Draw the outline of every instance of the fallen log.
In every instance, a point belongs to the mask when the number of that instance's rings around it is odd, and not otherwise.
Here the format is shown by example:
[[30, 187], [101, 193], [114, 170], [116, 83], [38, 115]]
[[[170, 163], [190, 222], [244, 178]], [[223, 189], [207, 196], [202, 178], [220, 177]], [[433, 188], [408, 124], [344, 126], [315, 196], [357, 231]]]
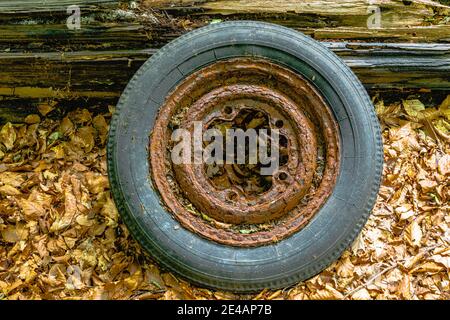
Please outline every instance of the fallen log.
[[[33, 99], [52, 98], [56, 99], [85, 97], [90, 98], [109, 98], [118, 97], [131, 77], [145, 60], [147, 60], [157, 49], [141, 49], [139, 50], [85, 51], [70, 52], [0, 53], [0, 96], [7, 97]], [[368, 89], [387, 89], [420, 88], [450, 90], [450, 45], [442, 44], [405, 44], [326, 42], [324, 44], [344, 59], [347, 64], [354, 70]]]
[[[126, 84], [142, 63], [164, 44], [193, 29], [208, 24], [227, 20], [246, 19], [274, 22], [301, 31], [322, 41], [345, 61], [355, 71], [368, 90], [394, 90], [399, 91], [412, 89], [439, 90], [450, 90], [450, 33], [449, 8], [444, 1], [415, 0], [411, 1], [390, 0], [356, 1], [345, 0], [261, 1], [204, 0], [200, 1], [157, 1], [143, 0], [137, 7], [129, 5], [122, 1], [94, 0], [44, 0], [20, 1], [0, 0], [0, 120], [14, 116], [14, 108], [21, 104], [24, 113], [43, 101], [54, 100], [66, 105], [83, 102], [86, 106], [116, 102]], [[73, 4], [81, 6], [82, 22], [80, 30], [68, 30], [66, 23], [67, 16], [66, 7]], [[367, 22], [374, 13], [373, 6], [379, 8], [381, 26], [374, 28]]]
[[[249, 19], [277, 23], [303, 32], [319, 40], [363, 41], [368, 42], [450, 42], [450, 22], [448, 18], [450, 7], [434, 1], [426, 0], [403, 1], [399, 0], [330, 0], [326, 1], [318, 0], [234, 1], [230, 0], [214, 1], [165, 1], [143, 0], [140, 6], [134, 7], [118, 1], [100, 0], [46, 0], [18, 1], [0, 0], [0, 51], [33, 52], [103, 50], [158, 48], [169, 41], [193, 29], [210, 23], [224, 20]], [[68, 15], [65, 10], [68, 4], [79, 4], [81, 9], [81, 30], [69, 30], [66, 25]]]
[[[137, 70], [158, 49], [143, 49], [139, 50], [89, 51], [59, 53], [55, 52], [21, 53], [0, 53], [0, 124], [9, 121], [19, 122], [29, 113], [37, 112], [36, 106], [44, 101], [55, 101], [65, 111], [78, 106], [105, 108], [108, 104], [114, 105], [129, 80]], [[342, 58], [353, 69], [369, 91], [373, 93], [378, 91], [401, 92], [413, 89], [450, 91], [450, 44], [404, 44], [327, 42], [325, 44]]]
[[445, 5], [446, 1], [413, 0], [409, 1], [399, 0], [309, 0], [300, 1], [294, 0], [259, 0], [247, 1], [225, 0], [214, 1], [210, 0], [195, 1], [189, 0], [144, 0], [143, 5], [146, 9], [165, 11], [177, 19], [199, 20], [204, 19], [219, 19], [230, 20], [243, 19], [267, 21], [283, 25], [303, 32], [310, 35], [316, 39], [330, 39], [376, 41], [404, 41], [427, 42], [450, 42], [450, 27], [448, 17], [450, 7]]

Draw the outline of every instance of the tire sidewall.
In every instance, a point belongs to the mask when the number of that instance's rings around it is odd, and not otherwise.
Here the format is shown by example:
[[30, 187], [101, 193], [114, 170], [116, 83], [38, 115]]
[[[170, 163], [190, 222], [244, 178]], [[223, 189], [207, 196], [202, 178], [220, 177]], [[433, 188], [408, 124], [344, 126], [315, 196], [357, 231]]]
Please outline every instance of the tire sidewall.
[[[313, 276], [339, 257], [351, 243], [363, 226], [373, 206], [379, 186], [382, 165], [381, 140], [377, 120], [366, 92], [357, 78], [345, 64], [329, 50], [310, 38], [289, 29], [269, 24], [250, 22], [233, 22], [208, 26], [187, 34], [166, 46], [144, 64], [130, 82], [122, 96], [112, 121], [108, 146], [108, 166], [114, 198], [124, 220], [133, 235], [157, 261], [170, 270], [178, 273], [198, 284], [235, 291], [252, 291], [267, 287], [273, 288], [286, 286]], [[148, 160], [149, 137], [159, 109], [168, 94], [188, 75], [216, 61], [241, 56], [254, 56], [269, 59], [301, 74], [320, 91], [332, 109], [339, 126], [341, 158], [340, 171], [333, 193], [311, 221], [299, 232], [275, 244], [253, 248], [240, 248], [221, 245], [198, 236], [182, 227], [163, 206], [156, 190], [152, 185]]]

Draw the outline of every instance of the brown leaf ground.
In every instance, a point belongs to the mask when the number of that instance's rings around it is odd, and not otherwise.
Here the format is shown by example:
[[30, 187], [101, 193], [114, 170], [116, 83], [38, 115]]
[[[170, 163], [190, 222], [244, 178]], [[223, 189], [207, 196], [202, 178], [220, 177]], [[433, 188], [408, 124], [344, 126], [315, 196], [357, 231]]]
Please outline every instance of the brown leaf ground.
[[88, 110], [76, 110], [60, 121], [51, 120], [43, 116], [48, 108], [40, 108], [42, 114], [28, 116], [25, 124], [5, 124], [0, 131], [0, 299], [270, 299], [450, 299], [450, 217], [449, 213], [450, 185], [450, 172], [449, 97], [440, 106], [425, 109], [419, 100], [409, 100], [385, 106], [381, 100], [375, 105], [383, 127], [385, 163], [384, 178], [375, 208], [361, 235], [337, 262], [312, 279], [292, 287], [276, 291], [265, 290], [251, 295], [240, 295], [197, 288], [158, 268], [142, 251], [122, 223], [112, 200], [108, 184], [105, 157], [105, 144], [110, 113], [94, 117]]

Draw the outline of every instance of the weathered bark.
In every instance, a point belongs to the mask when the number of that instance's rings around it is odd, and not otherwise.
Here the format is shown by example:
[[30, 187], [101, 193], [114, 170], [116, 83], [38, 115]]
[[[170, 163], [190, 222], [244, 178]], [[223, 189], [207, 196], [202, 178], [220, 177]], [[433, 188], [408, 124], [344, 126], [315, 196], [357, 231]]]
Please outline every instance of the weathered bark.
[[[422, 0], [407, 1], [393, 0], [373, 0], [371, 6], [367, 0], [307, 0], [299, 1], [295, 0], [211, 1], [153, 1], [145, 0], [139, 9], [117, 10], [128, 6], [118, 1], [98, 0], [46, 0], [18, 1], [0, 0], [0, 51], [33, 52], [103, 50], [158, 48], [169, 41], [194, 28], [205, 25], [216, 19], [224, 20], [249, 19], [273, 22], [299, 30], [319, 40], [330, 40], [395, 42], [450, 42], [450, 22], [448, 18], [449, 8], [434, 1]], [[64, 10], [69, 3], [82, 5], [82, 23], [81, 30], [69, 30], [66, 25], [67, 14]], [[379, 8], [381, 14], [380, 27], [372, 28], [370, 15], [374, 8]], [[103, 5], [114, 5], [106, 10]]]
[[374, 43], [337, 43], [331, 42], [326, 45], [340, 56], [353, 70], [368, 89], [397, 89], [416, 88], [437, 89], [450, 90], [450, 45], [442, 44]]
[[[130, 10], [124, 2], [104, 0], [43, 0], [21, 1], [0, 0], [0, 50], [44, 52], [55, 51], [69, 51], [156, 48], [190, 30], [209, 23], [215, 19], [225, 20], [248, 19], [272, 22], [299, 30], [319, 40], [336, 39], [352, 41], [441, 42], [450, 42], [450, 30], [449, 7], [433, 1], [425, 0], [404, 1], [398, 0], [371, 0], [371, 4], [365, 0], [277, 0], [273, 1], [261, 0], [231, 1], [233, 0], [207, 1], [156, 1], [144, 0], [139, 8]], [[80, 30], [69, 30], [65, 24], [68, 16], [65, 9], [68, 4], [81, 4], [83, 22]], [[370, 22], [377, 22], [371, 16], [378, 7], [381, 15], [380, 26], [375, 28]]]
[[0, 26], [0, 52], [72, 52], [88, 50], [98, 50], [144, 48], [149, 40], [144, 27], [137, 23], [125, 21], [121, 22], [108, 22], [104, 23], [94, 22], [83, 26], [82, 30], [69, 30], [65, 24], [58, 23], [52, 24], [8, 25]]
[[[70, 99], [79, 97], [94, 98], [109, 98], [118, 97], [126, 84], [142, 63], [154, 53], [156, 49], [143, 49], [141, 50], [89, 51], [57, 53], [0, 53], [0, 95], [4, 97], [27, 98], [43, 98]], [[442, 44], [398, 44], [327, 42], [323, 43], [337, 53], [356, 73], [368, 89], [385, 88], [413, 88], [450, 89], [450, 45]]]
[[[335, 39], [389, 41], [423, 41], [434, 42], [441, 41], [450, 42], [450, 25], [447, 18], [449, 7], [436, 1], [420, 0], [403, 1], [399, 0], [305, 0], [301, 1], [293, 0], [261, 0], [245, 1], [225, 0], [213, 1], [205, 0], [201, 1], [181, 0], [176, 1], [156, 0], [144, 0], [144, 5], [154, 10], [164, 10], [178, 19], [188, 17], [195, 19], [210, 17], [225, 19], [243, 19], [262, 20], [281, 24], [304, 32], [318, 39]], [[377, 23], [376, 11], [380, 13], [379, 26]]]
[[[248, 19], [273, 22], [299, 30], [322, 41], [344, 59], [360, 78], [368, 89], [393, 89], [418, 88], [450, 90], [450, 44], [444, 44], [450, 42], [449, 7], [435, 1], [421, 0], [406, 1], [396, 0], [374, 0], [370, 6], [367, 0], [299, 0], [193, 1], [143, 1], [137, 9], [131, 9], [123, 1], [95, 0], [38, 0], [22, 1], [0, 0], [0, 116], [4, 119], [13, 115], [10, 109], [22, 104], [21, 110], [30, 110], [37, 102], [48, 99], [54, 99], [68, 105], [85, 99], [85, 105], [114, 103], [131, 77], [142, 63], [159, 48], [171, 40], [191, 30], [218, 20]], [[81, 5], [82, 21], [81, 30], [69, 30], [66, 25], [66, 7], [73, 4]], [[381, 26], [375, 29], [368, 25], [368, 20], [376, 6], [381, 11]], [[424, 44], [407, 44], [406, 42], [436, 42]]]

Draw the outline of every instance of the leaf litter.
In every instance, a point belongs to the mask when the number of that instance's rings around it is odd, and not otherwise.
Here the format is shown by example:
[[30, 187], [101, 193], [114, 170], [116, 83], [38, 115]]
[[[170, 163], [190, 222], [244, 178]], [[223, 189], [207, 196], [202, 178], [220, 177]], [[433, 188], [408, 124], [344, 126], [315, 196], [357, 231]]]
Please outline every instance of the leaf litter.
[[41, 117], [37, 115], [28, 116], [24, 124], [6, 124], [0, 127], [0, 299], [310, 299], [450, 299], [450, 94], [441, 105], [426, 109], [420, 100], [407, 100], [387, 105], [380, 100], [375, 105], [382, 127], [385, 163], [382, 183], [374, 210], [362, 232], [341, 258], [312, 279], [282, 290], [266, 290], [253, 294], [235, 294], [196, 287], [158, 267], [133, 239], [122, 222], [112, 199], [107, 177], [105, 145], [111, 113], [93, 116], [87, 109], [75, 110], [59, 121], [46, 118], [45, 114], [53, 108], [42, 107]]

